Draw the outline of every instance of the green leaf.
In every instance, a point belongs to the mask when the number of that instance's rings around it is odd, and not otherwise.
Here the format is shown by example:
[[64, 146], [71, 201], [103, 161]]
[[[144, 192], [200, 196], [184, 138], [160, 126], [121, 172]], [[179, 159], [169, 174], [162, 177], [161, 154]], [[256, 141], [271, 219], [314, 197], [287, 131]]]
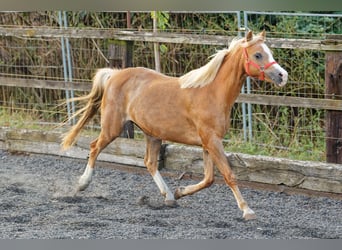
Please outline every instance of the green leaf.
[[163, 53], [167, 53], [168, 51], [168, 49], [166, 45], [165, 44], [161, 44], [160, 47], [160, 52]]

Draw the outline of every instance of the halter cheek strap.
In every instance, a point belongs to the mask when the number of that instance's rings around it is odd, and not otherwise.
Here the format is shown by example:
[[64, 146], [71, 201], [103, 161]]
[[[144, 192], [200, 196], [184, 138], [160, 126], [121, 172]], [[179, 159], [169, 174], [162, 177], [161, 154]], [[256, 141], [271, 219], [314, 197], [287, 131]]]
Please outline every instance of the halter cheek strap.
[[259, 76], [258, 77], [259, 80], [265, 80], [265, 75], [264, 71], [270, 67], [274, 64], [277, 64], [277, 62], [275, 61], [265, 64], [267, 65], [261, 66], [259, 65], [253, 61], [250, 60], [248, 56], [247, 50], [248, 49], [244, 48], [244, 53], [246, 61], [245, 64], [245, 69], [248, 76], [251, 76], [249, 68], [250, 66], [251, 65], [258, 69], [260, 72]]

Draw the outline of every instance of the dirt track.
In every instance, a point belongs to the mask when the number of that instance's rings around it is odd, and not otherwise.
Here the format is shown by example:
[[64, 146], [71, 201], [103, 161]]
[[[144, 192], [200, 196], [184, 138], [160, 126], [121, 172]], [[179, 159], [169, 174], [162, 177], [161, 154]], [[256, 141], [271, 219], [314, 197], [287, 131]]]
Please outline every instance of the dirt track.
[[[252, 209], [257, 213], [258, 219], [253, 221], [244, 221], [231, 192], [225, 185], [216, 184], [194, 195], [180, 199], [178, 208], [168, 208], [163, 205], [163, 200], [155, 184], [149, 175], [129, 172], [117, 169], [98, 168], [90, 186], [86, 191], [73, 196], [74, 185], [86, 166], [84, 161], [58, 157], [38, 155], [13, 155], [0, 150], [0, 238], [129, 238], [168, 238], [185, 239], [208, 238], [212, 239], [233, 238], [282, 238], [286, 239], [301, 238], [342, 238], [342, 200], [320, 197], [310, 197], [302, 195], [289, 195], [281, 193], [243, 188], [242, 192]], [[179, 180], [169, 177], [165, 181], [174, 189], [177, 186], [198, 182], [194, 180]], [[149, 196], [149, 202], [142, 202], [142, 196]]]

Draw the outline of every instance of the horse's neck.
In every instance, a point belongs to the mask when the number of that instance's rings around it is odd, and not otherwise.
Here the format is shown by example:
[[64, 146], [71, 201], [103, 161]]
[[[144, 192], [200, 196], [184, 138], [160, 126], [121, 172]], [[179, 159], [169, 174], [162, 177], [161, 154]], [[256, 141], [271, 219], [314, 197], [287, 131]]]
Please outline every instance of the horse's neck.
[[231, 108], [235, 101], [241, 90], [241, 88], [246, 79], [246, 75], [244, 69], [244, 57], [240, 55], [242, 54], [238, 51], [233, 54], [227, 54], [214, 81], [215, 89], [218, 90], [218, 95], [220, 95]]

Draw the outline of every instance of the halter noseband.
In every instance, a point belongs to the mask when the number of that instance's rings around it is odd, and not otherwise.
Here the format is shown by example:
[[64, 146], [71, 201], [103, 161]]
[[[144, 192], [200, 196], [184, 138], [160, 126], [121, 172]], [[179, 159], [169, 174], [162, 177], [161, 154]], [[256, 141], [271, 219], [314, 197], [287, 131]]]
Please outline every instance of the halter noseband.
[[253, 61], [250, 60], [248, 56], [247, 50], [248, 49], [244, 48], [244, 53], [246, 61], [245, 64], [245, 69], [248, 76], [251, 76], [249, 68], [250, 64], [251, 65], [258, 69], [260, 72], [258, 79], [263, 81], [264, 79], [265, 81], [265, 70], [272, 66], [273, 64], [277, 64], [277, 62], [275, 61], [265, 64], [267, 65], [261, 66], [259, 65]]

